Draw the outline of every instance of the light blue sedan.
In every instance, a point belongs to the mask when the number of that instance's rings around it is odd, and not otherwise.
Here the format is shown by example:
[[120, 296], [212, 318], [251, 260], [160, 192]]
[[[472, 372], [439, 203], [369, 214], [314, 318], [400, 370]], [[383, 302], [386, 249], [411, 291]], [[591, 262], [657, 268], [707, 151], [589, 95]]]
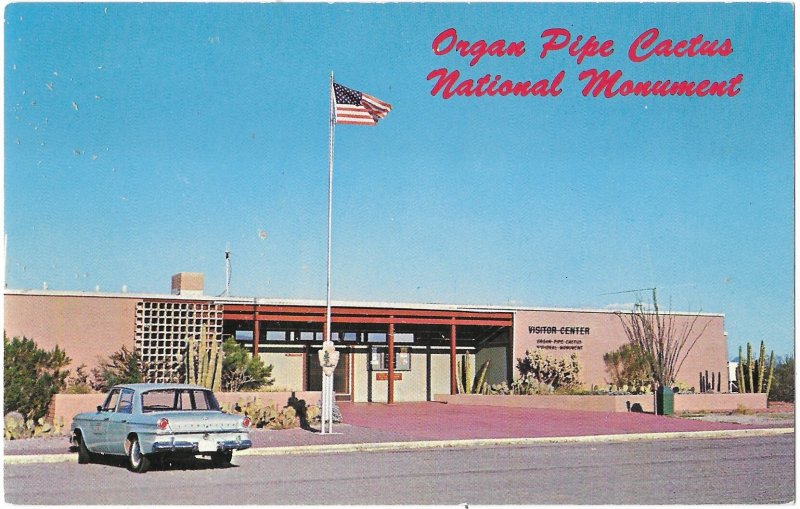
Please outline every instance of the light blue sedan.
[[112, 387], [105, 401], [95, 412], [80, 413], [73, 418], [71, 441], [78, 450], [79, 463], [88, 463], [98, 455], [110, 455], [127, 456], [130, 470], [142, 473], [148, 470], [152, 460], [167, 455], [209, 455], [216, 467], [230, 464], [233, 451], [246, 449], [252, 446], [248, 431], [250, 418], [223, 413], [212, 391], [200, 386], [181, 384], [126, 384]]

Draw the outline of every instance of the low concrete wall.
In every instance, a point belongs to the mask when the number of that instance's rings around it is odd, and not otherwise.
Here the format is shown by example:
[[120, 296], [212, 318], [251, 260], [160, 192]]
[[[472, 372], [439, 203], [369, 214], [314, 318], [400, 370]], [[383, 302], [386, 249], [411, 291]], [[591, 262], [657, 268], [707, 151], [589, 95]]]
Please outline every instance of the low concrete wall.
[[[102, 405], [107, 394], [97, 393], [90, 394], [56, 394], [51, 403], [48, 414], [48, 419], [63, 419], [64, 425], [69, 426], [74, 415], [83, 412], [94, 411], [98, 405]], [[246, 401], [259, 400], [265, 405], [274, 402], [280, 407], [286, 405], [292, 392], [219, 392], [215, 394], [220, 404], [235, 403], [242, 399]], [[299, 391], [294, 394], [299, 399], [304, 399], [308, 405], [319, 403], [320, 399], [320, 391]]]
[[[630, 405], [639, 404], [644, 412], [654, 412], [654, 398], [653, 394], [636, 395], [461, 395], [436, 394], [433, 400], [453, 404], [535, 408], [569, 410], [581, 410], [611, 412], [627, 412]], [[765, 394], [674, 394], [674, 409], [675, 413], [706, 411], [732, 411], [741, 407], [753, 410], [762, 410], [767, 408], [767, 399]]]

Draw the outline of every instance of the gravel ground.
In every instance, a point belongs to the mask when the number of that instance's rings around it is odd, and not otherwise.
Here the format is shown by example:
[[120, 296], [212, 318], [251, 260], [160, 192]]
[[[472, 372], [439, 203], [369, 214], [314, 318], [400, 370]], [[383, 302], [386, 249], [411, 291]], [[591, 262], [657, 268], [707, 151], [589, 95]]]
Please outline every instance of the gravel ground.
[[711, 414], [686, 416], [688, 419], [712, 422], [730, 423], [743, 424], [764, 427], [793, 427], [795, 424], [795, 417], [794, 413], [756, 413], [752, 414], [730, 413], [715, 413]]

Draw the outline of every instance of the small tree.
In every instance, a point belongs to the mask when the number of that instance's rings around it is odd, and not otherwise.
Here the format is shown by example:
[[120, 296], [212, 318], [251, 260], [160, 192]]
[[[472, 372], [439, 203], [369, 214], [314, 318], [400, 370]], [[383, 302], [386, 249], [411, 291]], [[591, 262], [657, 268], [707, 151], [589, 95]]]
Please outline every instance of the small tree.
[[603, 355], [604, 362], [612, 383], [618, 387], [622, 387], [626, 385], [630, 387], [641, 387], [648, 385], [652, 382], [652, 374], [651, 361], [638, 345], [628, 343], [623, 345], [618, 349]]
[[[669, 387], [673, 385], [677, 374], [686, 358], [711, 321], [707, 319], [701, 328], [697, 325], [700, 315], [695, 315], [686, 320], [677, 320], [669, 311], [665, 314], [661, 312], [657, 300], [656, 289], [652, 289], [652, 309], [638, 302], [630, 313], [616, 313], [620, 319], [629, 342], [639, 348], [648, 357], [653, 380], [661, 387]], [[699, 332], [694, 331], [699, 327]]]
[[793, 355], [788, 355], [782, 359], [779, 359], [777, 364], [775, 365], [771, 389], [768, 396], [769, 400], [774, 401], [778, 401], [793, 402], [795, 395], [795, 360]]
[[243, 390], [257, 390], [263, 387], [272, 385], [274, 381], [271, 377], [272, 365], [265, 365], [259, 356], [251, 356], [248, 351], [232, 338], [228, 338], [224, 341], [222, 346], [224, 353], [222, 364], [222, 390], [232, 392]]
[[94, 385], [97, 390], [104, 391], [117, 384], [132, 383], [139, 383], [144, 381], [144, 368], [142, 364], [140, 354], [136, 351], [130, 351], [124, 345], [120, 350], [110, 355], [107, 360], [101, 360], [100, 367], [93, 370], [95, 381]]
[[81, 364], [76, 369], [75, 375], [68, 378], [65, 392], [71, 394], [87, 394], [94, 391], [94, 381], [92, 375], [85, 364]]
[[9, 341], [4, 332], [4, 413], [16, 411], [22, 414], [27, 419], [37, 420], [45, 416], [52, 397], [65, 388], [69, 371], [64, 368], [70, 364], [71, 360], [57, 345], [52, 351], [47, 351], [37, 346], [32, 339], [16, 337]]

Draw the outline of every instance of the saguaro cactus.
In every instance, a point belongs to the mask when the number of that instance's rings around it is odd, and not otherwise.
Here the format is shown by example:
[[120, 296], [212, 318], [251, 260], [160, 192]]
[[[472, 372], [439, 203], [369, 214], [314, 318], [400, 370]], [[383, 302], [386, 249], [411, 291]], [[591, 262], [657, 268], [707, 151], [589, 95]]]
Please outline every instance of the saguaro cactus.
[[770, 352], [769, 368], [767, 384], [765, 392], [768, 396], [771, 386], [773, 380], [774, 364], [774, 351]]
[[199, 385], [218, 391], [221, 385], [222, 360], [224, 352], [218, 345], [217, 339], [208, 335], [205, 326], [202, 326], [199, 339], [192, 338], [187, 340], [187, 347], [185, 371], [188, 383]]
[[[740, 356], [739, 365], [737, 371], [737, 378], [740, 393], [765, 393], [768, 395], [770, 390], [774, 371], [774, 351], [770, 351], [769, 368], [767, 371], [766, 348], [762, 340], [760, 347], [759, 357], [756, 361], [752, 356], [752, 346], [748, 341], [747, 346], [747, 357], [744, 361], [741, 355], [742, 349], [740, 345]], [[745, 375], [745, 363], [747, 366], [747, 375]], [[755, 378], [752, 376], [755, 371]]]
[[759, 393], [763, 392], [764, 386], [765, 362], [765, 346], [764, 341], [761, 341], [760, 348], [758, 366], [758, 381], [756, 385]]
[[458, 393], [465, 394], [477, 394], [484, 393], [486, 384], [485, 380], [489, 365], [489, 360], [483, 363], [476, 374], [473, 373], [474, 369], [472, 361], [468, 354], [464, 354], [463, 361], [458, 361], [457, 366], [457, 387]]

